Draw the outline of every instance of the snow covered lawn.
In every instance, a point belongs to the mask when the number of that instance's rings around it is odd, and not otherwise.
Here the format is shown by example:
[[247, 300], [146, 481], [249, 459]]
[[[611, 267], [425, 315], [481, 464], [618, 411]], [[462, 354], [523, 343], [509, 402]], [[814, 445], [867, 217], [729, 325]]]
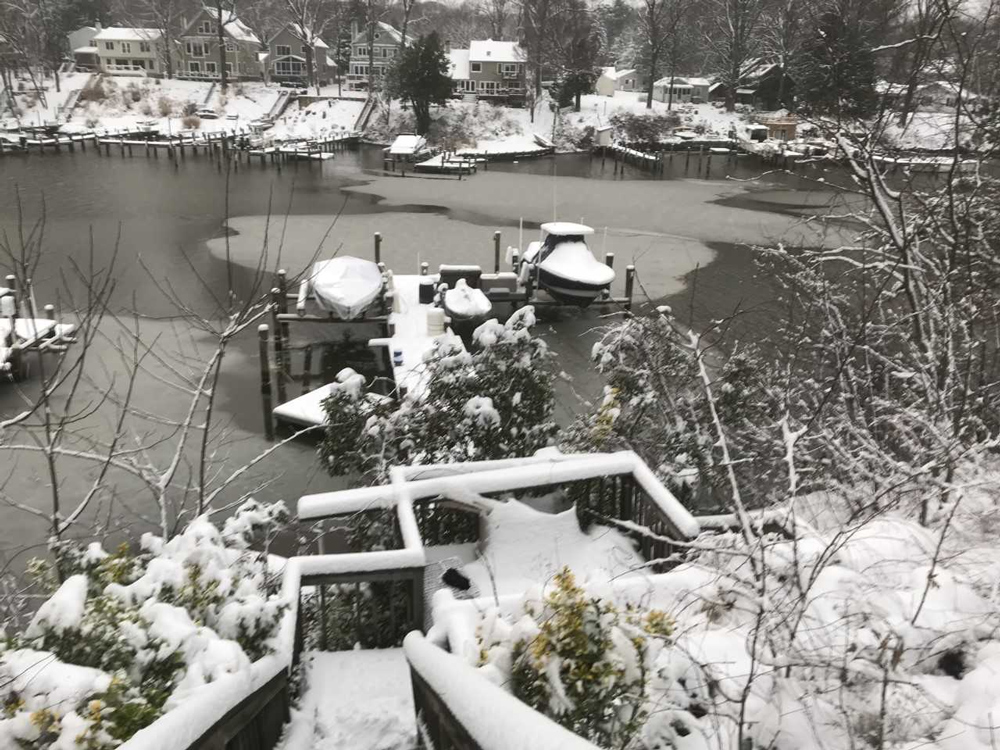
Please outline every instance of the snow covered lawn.
[[292, 719], [277, 750], [410, 750], [416, 747], [415, 711], [408, 665], [402, 649], [330, 652], [307, 652], [303, 653], [304, 675], [304, 690], [299, 709], [293, 709]]
[[364, 105], [364, 100], [336, 100], [332, 99], [313, 103], [302, 109], [294, 102], [287, 108], [284, 115], [277, 120], [273, 128], [267, 131], [267, 136], [277, 140], [310, 139], [321, 139], [352, 131]]

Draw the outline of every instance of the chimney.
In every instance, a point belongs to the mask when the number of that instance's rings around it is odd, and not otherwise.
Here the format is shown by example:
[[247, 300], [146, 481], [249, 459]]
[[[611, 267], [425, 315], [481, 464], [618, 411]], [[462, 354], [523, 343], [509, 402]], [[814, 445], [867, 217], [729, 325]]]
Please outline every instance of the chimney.
[[358, 27], [358, 23], [356, 19], [352, 19], [351, 24], [351, 36], [352, 40], [357, 37], [359, 32]]
[[100, 21], [99, 20], [95, 22], [95, 28], [99, 33], [102, 29], [102, 25]]

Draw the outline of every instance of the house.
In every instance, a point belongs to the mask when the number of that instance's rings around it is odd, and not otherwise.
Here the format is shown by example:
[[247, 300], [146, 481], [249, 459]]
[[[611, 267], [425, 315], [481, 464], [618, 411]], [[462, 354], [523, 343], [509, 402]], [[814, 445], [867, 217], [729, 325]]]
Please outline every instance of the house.
[[[219, 20], [219, 15], [214, 8], [203, 7], [181, 33], [177, 78], [220, 79]], [[258, 79], [262, 77], [259, 55], [262, 45], [256, 35], [231, 12], [223, 11], [221, 20], [225, 49], [225, 63], [229, 80]]]
[[931, 109], [951, 109], [956, 107], [960, 99], [967, 106], [983, 98], [967, 89], [963, 89], [950, 81], [940, 80], [923, 85], [917, 89], [916, 98], [920, 107]]
[[114, 75], [155, 76], [162, 74], [163, 41], [161, 33], [158, 29], [130, 27], [107, 27], [95, 34], [92, 40], [92, 46], [96, 47], [97, 63], [101, 72]]
[[523, 53], [518, 44], [514, 42], [488, 40], [482, 41], [471, 41], [469, 51], [469, 79], [473, 84], [477, 97], [494, 99], [523, 100], [526, 89], [526, 73]]
[[753, 119], [758, 126], [763, 126], [767, 128], [767, 138], [780, 141], [790, 141], [795, 140], [797, 133], [798, 117], [782, 109], [774, 112], [765, 112], [755, 115]]
[[707, 78], [674, 76], [673, 78], [667, 77], [658, 80], [654, 83], [653, 92], [654, 99], [664, 102], [695, 103], [709, 102], [711, 82]]
[[[295, 24], [288, 24], [269, 39], [266, 59], [269, 80], [280, 81], [310, 81], [310, 66], [316, 74], [315, 85], [323, 86], [329, 84], [337, 66], [329, 57], [329, 46], [319, 37]], [[307, 44], [311, 39], [312, 49]]]
[[[761, 110], [775, 110], [794, 102], [794, 80], [787, 74], [779, 63], [767, 63], [756, 58], [748, 62], [744, 69], [743, 78], [735, 93], [736, 104], [745, 104]], [[728, 89], [722, 82], [717, 81], [709, 87], [709, 101], [725, 101]]]
[[595, 85], [595, 93], [602, 96], [614, 96], [615, 92], [620, 91], [632, 92], [638, 90], [639, 76], [634, 68], [616, 70], [613, 66], [604, 68]]
[[99, 22], [94, 26], [84, 26], [67, 34], [67, 47], [78, 69], [95, 70], [99, 68], [99, 57], [97, 48], [93, 41], [95, 36], [103, 29]]
[[449, 49], [448, 53], [449, 59], [449, 76], [453, 79], [454, 94], [461, 96], [467, 95], [475, 96], [476, 82], [471, 79], [469, 61], [470, 49]]
[[[350, 89], [367, 89], [369, 81], [369, 67], [373, 68], [372, 77], [377, 81], [383, 78], [392, 62], [399, 53], [402, 40], [402, 34], [389, 24], [384, 22], [379, 22], [371, 30], [354, 22], [352, 26], [351, 54], [349, 71], [345, 78]], [[369, 50], [369, 31], [373, 42]]]

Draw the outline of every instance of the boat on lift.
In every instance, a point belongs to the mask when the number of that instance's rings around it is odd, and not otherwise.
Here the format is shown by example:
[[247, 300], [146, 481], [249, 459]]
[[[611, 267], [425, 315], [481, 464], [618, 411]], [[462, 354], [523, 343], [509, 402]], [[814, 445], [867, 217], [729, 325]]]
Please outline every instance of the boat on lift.
[[376, 263], [352, 256], [341, 256], [335, 258], [314, 263], [312, 270], [300, 288], [298, 309], [301, 316], [305, 311], [305, 300], [311, 296], [322, 310], [327, 311], [344, 320], [351, 320], [363, 316], [366, 310], [377, 300], [383, 289], [384, 281], [382, 272]]
[[541, 225], [543, 239], [529, 244], [522, 258], [522, 273], [535, 273], [539, 287], [564, 304], [586, 307], [608, 290], [615, 277], [614, 269], [594, 258], [584, 238], [595, 233], [593, 228], [580, 224], [568, 222], [550, 222]]

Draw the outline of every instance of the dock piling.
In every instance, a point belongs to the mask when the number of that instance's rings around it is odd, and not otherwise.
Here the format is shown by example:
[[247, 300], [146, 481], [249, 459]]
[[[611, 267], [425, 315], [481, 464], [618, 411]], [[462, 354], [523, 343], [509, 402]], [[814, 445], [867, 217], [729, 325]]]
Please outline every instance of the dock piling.
[[501, 231], [494, 231], [494, 273], [500, 273], [500, 255]]
[[382, 236], [380, 232], [374, 232], [374, 259], [376, 263], [381, 262], [381, 248]]
[[632, 310], [632, 305], [633, 293], [634, 287], [635, 269], [635, 265], [628, 265], [626, 268], [625, 293], [626, 300], [625, 305], [625, 310]]
[[274, 441], [274, 426], [272, 410], [272, 394], [270, 369], [268, 357], [268, 342], [269, 326], [261, 323], [258, 328], [259, 355], [261, 383], [261, 390], [263, 413], [265, 436], [268, 441]]

